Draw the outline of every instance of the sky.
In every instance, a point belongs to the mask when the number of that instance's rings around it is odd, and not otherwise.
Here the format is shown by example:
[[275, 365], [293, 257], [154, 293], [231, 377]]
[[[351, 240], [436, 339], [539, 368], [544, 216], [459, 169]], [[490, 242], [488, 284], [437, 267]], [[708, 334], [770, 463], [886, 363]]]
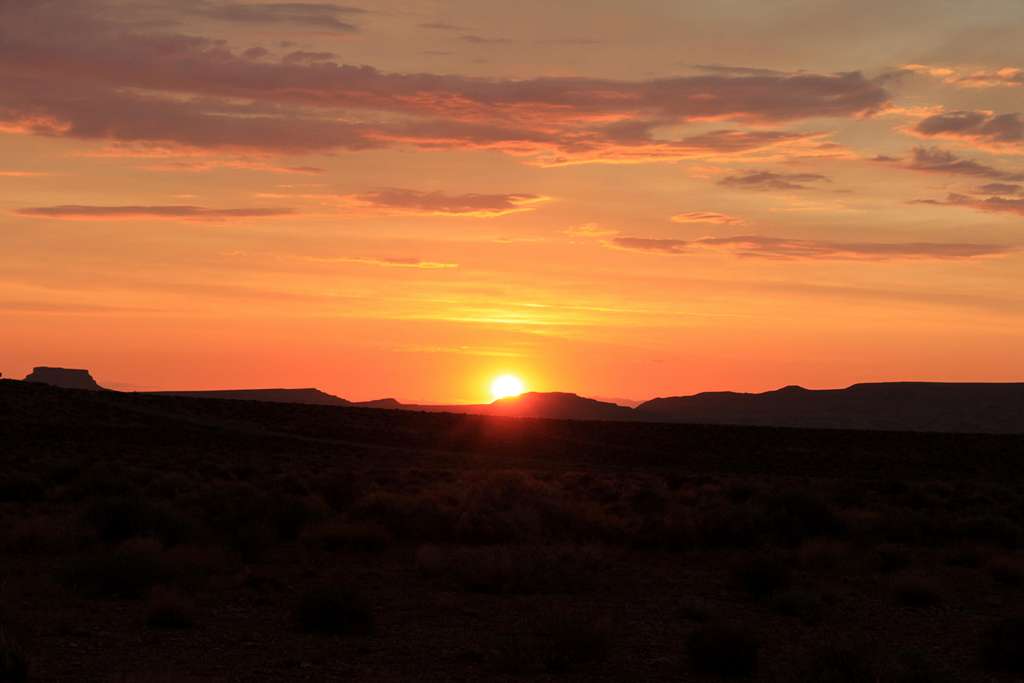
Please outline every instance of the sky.
[[0, 373], [21, 378], [37, 365], [89, 368], [102, 385], [123, 390], [316, 387], [353, 400], [476, 402], [487, 399], [491, 377], [512, 372], [534, 390], [633, 400], [714, 390], [761, 391], [793, 384], [819, 389], [886, 380], [1024, 381], [1024, 50], [1021, 0], [796, 0], [485, 2], [478, 0], [345, 0], [353, 4], [243, 0], [0, 0]]

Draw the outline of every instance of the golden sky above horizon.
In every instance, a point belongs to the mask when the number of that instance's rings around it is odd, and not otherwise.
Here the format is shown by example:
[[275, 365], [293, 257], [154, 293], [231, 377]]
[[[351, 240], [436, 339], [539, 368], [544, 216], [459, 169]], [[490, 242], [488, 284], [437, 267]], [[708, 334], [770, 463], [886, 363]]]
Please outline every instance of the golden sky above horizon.
[[758, 391], [794, 383], [817, 388], [880, 380], [1024, 381], [1024, 79], [1023, 6], [1018, 0], [685, 3], [662, 0], [509, 3], [427, 0], [321, 3], [206, 0], [0, 0], [0, 373], [21, 378], [36, 364], [89, 368], [101, 384], [120, 389], [197, 389], [314, 386], [347, 398], [463, 403], [487, 400], [493, 377], [512, 372], [533, 390], [638, 399], [724, 389]]

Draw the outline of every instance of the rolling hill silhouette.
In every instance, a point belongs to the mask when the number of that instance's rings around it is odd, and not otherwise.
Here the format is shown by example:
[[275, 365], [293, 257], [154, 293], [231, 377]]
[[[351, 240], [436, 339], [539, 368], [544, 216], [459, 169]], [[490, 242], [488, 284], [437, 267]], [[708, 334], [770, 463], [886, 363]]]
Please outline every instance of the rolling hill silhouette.
[[692, 423], [879, 430], [1011, 433], [1024, 433], [1024, 383], [955, 383], [895, 382], [856, 384], [845, 389], [810, 390], [795, 386], [758, 394], [711, 392], [682, 397], [659, 398], [639, 405], [636, 410], [650, 419]]
[[[965, 383], [893, 382], [856, 384], [844, 389], [812, 390], [794, 386], [761, 393], [713, 392], [653, 399], [633, 408], [564, 392], [531, 392], [485, 404], [404, 404], [393, 398], [355, 402], [312, 388], [141, 392], [149, 395], [348, 407], [387, 410], [570, 420], [654, 422], [833, 429], [981, 433], [1024, 433], [1024, 383]], [[88, 370], [38, 367], [24, 381], [66, 388], [106, 391], [93, 380]]]
[[486, 414], [517, 417], [586, 420], [637, 420], [637, 413], [632, 409], [615, 404], [582, 397], [574, 393], [554, 392], [545, 393], [529, 392], [518, 396], [498, 400], [487, 406]]

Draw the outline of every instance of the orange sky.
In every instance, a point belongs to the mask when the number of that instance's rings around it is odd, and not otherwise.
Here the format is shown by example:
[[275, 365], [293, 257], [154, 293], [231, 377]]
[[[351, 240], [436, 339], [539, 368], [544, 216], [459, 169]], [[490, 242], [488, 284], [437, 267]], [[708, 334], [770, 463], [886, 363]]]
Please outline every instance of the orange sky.
[[348, 398], [443, 402], [486, 401], [490, 379], [506, 371], [522, 376], [530, 389], [638, 399], [719, 389], [763, 390], [789, 384], [828, 388], [873, 379], [1024, 381], [1024, 47], [1015, 34], [1024, 17], [1018, 0], [936, 2], [669, 2], [665, 0], [503, 3], [408, 0], [350, 4], [201, 0], [0, 0], [0, 372], [21, 378], [35, 365], [87, 366], [101, 383], [121, 390], [315, 386]]

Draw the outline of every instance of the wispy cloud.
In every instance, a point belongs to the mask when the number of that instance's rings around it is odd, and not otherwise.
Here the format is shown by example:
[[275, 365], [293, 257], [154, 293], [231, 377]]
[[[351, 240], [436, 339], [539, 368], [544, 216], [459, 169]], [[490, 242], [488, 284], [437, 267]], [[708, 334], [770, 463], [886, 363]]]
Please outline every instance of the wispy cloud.
[[[235, 51], [222, 41], [175, 33], [156, 33], [90, 10], [88, 3], [72, 0], [66, 3], [8, 3], [0, 33], [0, 61], [6, 80], [0, 92], [0, 128], [28, 134], [267, 153], [305, 153], [410, 146], [426, 149], [491, 149], [549, 164], [607, 161], [643, 162], [745, 154], [768, 147], [811, 145], [813, 134], [765, 129], [770, 125], [826, 117], [856, 117], [884, 109], [890, 96], [878, 82], [859, 74], [705, 72], [698, 75], [639, 80], [563, 77], [504, 79], [418, 73], [386, 73], [370, 67], [335, 64], [332, 55], [297, 51], [284, 61], [267, 59], [264, 52]], [[358, 8], [322, 3], [198, 3], [189, 3], [205, 16], [245, 23], [288, 22], [346, 31], [344, 17], [360, 14]], [[729, 121], [732, 127], [709, 133], [670, 136], [679, 125], [710, 120]], [[500, 39], [464, 33], [467, 40], [488, 42]]]
[[961, 110], [941, 113], [922, 119], [909, 131], [921, 137], [946, 139], [968, 144], [990, 151], [999, 152], [1007, 151], [1016, 153], [1024, 150], [1024, 117], [1019, 113], [996, 114], [983, 111], [965, 111]]
[[182, 3], [182, 10], [223, 21], [238, 23], [269, 24], [286, 24], [344, 34], [358, 32], [358, 27], [345, 19], [351, 16], [365, 14], [366, 10], [361, 8], [330, 3], [241, 3], [200, 2], [196, 3]]
[[536, 209], [537, 204], [548, 201], [548, 197], [531, 194], [449, 194], [437, 191], [430, 192], [401, 188], [384, 188], [367, 192], [341, 196], [342, 201], [351, 207], [368, 209], [383, 214], [472, 217], [481, 218], [492, 218]]
[[997, 69], [971, 69], [967, 67], [954, 67], [932, 66], [917, 64], [910, 64], [903, 67], [905, 71], [924, 75], [939, 79], [948, 84], [968, 88], [1011, 87], [1017, 87], [1024, 86], [1024, 69], [1013, 67], [1005, 67]]
[[960, 175], [997, 180], [1015, 181], [1024, 180], [1024, 173], [1001, 170], [972, 160], [961, 158], [950, 152], [935, 148], [916, 147], [912, 153], [912, 158], [907, 168], [918, 171], [956, 175]]
[[418, 24], [418, 27], [431, 30], [462, 32], [466, 32], [470, 30], [469, 28], [464, 26], [445, 22], [425, 22]]
[[707, 250], [727, 252], [737, 256], [776, 259], [850, 260], [874, 261], [897, 260], [958, 260], [1005, 255], [1018, 250], [1017, 247], [991, 244], [941, 243], [914, 242], [906, 243], [841, 242], [752, 236], [712, 237], [689, 241], [670, 239], [656, 239], [622, 236], [611, 239], [608, 245], [621, 249], [668, 254], [687, 254]]
[[945, 200], [919, 199], [911, 202], [915, 204], [969, 208], [992, 213], [1009, 213], [1024, 216], [1024, 197], [1020, 198], [1001, 196], [973, 197], [956, 193], [949, 193]]
[[715, 212], [708, 212], [694, 211], [677, 214], [671, 217], [671, 221], [675, 223], [706, 223], [722, 225], [739, 225], [746, 222], [741, 218], [727, 214]]
[[402, 257], [371, 257], [353, 256], [351, 257], [307, 257], [303, 260], [319, 263], [342, 263], [368, 265], [392, 268], [404, 268], [426, 270], [445, 270], [459, 268], [458, 263], [429, 261], [414, 258]]
[[739, 189], [770, 191], [787, 191], [812, 189], [806, 184], [813, 182], [830, 182], [829, 178], [821, 174], [813, 173], [778, 173], [767, 171], [758, 171], [732, 176], [727, 176], [718, 182], [722, 186]]
[[45, 172], [24, 171], [8, 170], [0, 170], [0, 177], [11, 178], [29, 178], [46, 177], [52, 175], [51, 173]]
[[293, 209], [283, 208], [237, 208], [219, 209], [190, 206], [100, 206], [78, 205], [59, 205], [17, 209], [16, 214], [30, 217], [69, 220], [120, 220], [143, 219], [179, 220], [211, 222], [263, 218], [272, 218], [290, 215], [295, 213]]

